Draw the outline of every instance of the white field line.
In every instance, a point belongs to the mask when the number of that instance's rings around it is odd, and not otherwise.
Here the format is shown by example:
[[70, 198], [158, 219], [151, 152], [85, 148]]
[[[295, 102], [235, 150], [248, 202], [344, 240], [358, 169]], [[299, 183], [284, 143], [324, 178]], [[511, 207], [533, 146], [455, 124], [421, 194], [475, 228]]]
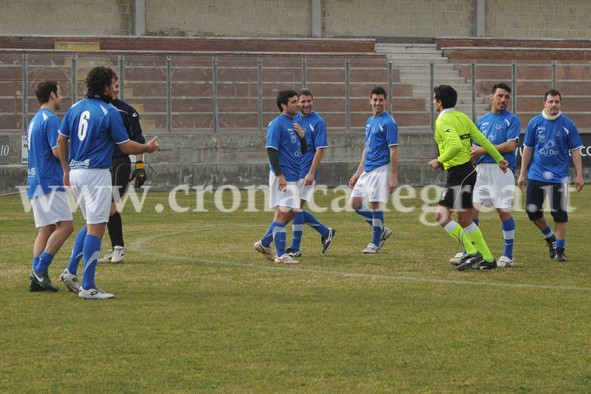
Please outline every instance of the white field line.
[[[294, 273], [309, 273], [323, 275], [327, 275], [375, 280], [376, 279], [383, 280], [413, 282], [416, 283], [428, 283], [494, 287], [520, 289], [537, 289], [571, 291], [584, 292], [591, 292], [591, 287], [583, 287], [563, 285], [542, 285], [522, 283], [505, 283], [478, 281], [458, 280], [420, 277], [372, 274], [353, 272], [303, 268], [302, 266], [294, 267], [290, 267], [279, 264], [272, 264], [265, 260], [261, 260], [267, 264], [251, 264], [238, 262], [209, 260], [192, 257], [178, 256], [162, 253], [147, 249], [151, 241], [160, 238], [177, 235], [189, 232], [194, 232], [194, 230], [181, 231], [159, 234], [143, 238], [135, 241], [127, 246], [130, 251], [141, 254], [159, 257], [163, 259], [194, 262], [202, 264], [256, 269], [275, 270], [287, 270]], [[257, 253], [252, 249], [253, 254]]]

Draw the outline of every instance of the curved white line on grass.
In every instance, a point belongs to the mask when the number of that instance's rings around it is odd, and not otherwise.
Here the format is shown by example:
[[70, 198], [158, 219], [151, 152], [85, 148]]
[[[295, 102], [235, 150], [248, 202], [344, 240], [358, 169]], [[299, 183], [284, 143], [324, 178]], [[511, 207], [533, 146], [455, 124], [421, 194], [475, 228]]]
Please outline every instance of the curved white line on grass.
[[475, 286], [481, 285], [495, 287], [522, 288], [556, 290], [578, 291], [589, 292], [591, 288], [586, 287], [551, 285], [540, 285], [520, 283], [502, 283], [475, 281], [443, 279], [405, 276], [395, 276], [326, 270], [302, 268], [301, 266], [295, 267], [289, 267], [277, 264], [269, 265], [263, 265], [224, 261], [207, 260], [166, 254], [153, 251], [148, 251], [145, 246], [149, 241], [168, 236], [172, 236], [188, 232], [196, 232], [192, 228], [191, 230], [179, 231], [154, 235], [140, 239], [128, 245], [128, 249], [134, 252], [159, 257], [163, 259], [182, 261], [190, 261], [204, 264], [246, 268], [264, 269], [271, 270], [287, 270], [294, 273], [298, 272], [330, 275], [356, 278], [379, 279], [421, 283], [452, 284], [470, 285]]

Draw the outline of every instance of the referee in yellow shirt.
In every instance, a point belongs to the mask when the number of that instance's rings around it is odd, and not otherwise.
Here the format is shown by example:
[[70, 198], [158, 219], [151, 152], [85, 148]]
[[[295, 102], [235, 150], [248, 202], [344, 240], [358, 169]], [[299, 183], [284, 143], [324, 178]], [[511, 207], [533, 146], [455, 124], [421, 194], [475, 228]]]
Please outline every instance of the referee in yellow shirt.
[[[476, 169], [471, 161], [470, 148], [472, 141], [477, 142], [490, 155], [494, 158], [503, 172], [507, 169], [508, 163], [493, 145], [479, 130], [467, 115], [454, 109], [457, 101], [457, 91], [449, 85], [440, 85], [434, 88], [433, 104], [439, 115], [436, 121], [435, 139], [439, 149], [439, 156], [428, 163], [431, 168], [436, 169], [443, 167], [447, 172], [447, 178], [445, 187], [441, 195], [436, 212], [436, 220], [445, 230], [448, 234], [459, 242], [467, 253], [456, 269], [461, 271], [469, 269], [488, 270], [497, 268], [496, 260], [490, 251], [479, 228], [473, 221], [472, 191], [476, 180]], [[456, 212], [457, 222], [451, 218], [452, 212]]]

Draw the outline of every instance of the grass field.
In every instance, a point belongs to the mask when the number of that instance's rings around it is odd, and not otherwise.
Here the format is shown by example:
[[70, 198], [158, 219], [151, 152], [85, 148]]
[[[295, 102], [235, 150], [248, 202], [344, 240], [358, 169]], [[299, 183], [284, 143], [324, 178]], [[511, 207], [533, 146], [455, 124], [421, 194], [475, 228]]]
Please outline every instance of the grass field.
[[[130, 392], [373, 393], [377, 392], [496, 393], [589, 393], [591, 388], [591, 277], [589, 223], [591, 218], [591, 188], [572, 197], [566, 264], [549, 261], [544, 241], [522, 211], [517, 212], [516, 267], [486, 272], [457, 272], [447, 260], [459, 250], [441, 228], [422, 225], [419, 219], [422, 203], [418, 198], [405, 200], [405, 206], [417, 208], [407, 213], [388, 211], [385, 224], [395, 231], [378, 256], [360, 254], [370, 239], [370, 228], [353, 212], [317, 214], [322, 221], [338, 230], [328, 254], [322, 256], [318, 234], [308, 228], [304, 232], [302, 265], [291, 268], [270, 263], [252, 249], [252, 244], [264, 234], [273, 213], [246, 209], [244, 201], [234, 213], [224, 213], [215, 208], [212, 194], [203, 203], [208, 212], [191, 212], [197, 206], [195, 194], [177, 195], [179, 206], [192, 208], [183, 214], [170, 211], [167, 193], [149, 193], [141, 214], [126, 206], [123, 216], [127, 250], [125, 264], [101, 264], [97, 269], [97, 283], [117, 298], [105, 301], [83, 301], [67, 291], [57, 278], [66, 264], [74, 238], [69, 239], [50, 267], [51, 278], [61, 286], [58, 293], [28, 293], [28, 278], [34, 236], [33, 213], [25, 213], [19, 196], [0, 196], [2, 222], [0, 268], [0, 392]], [[502, 237], [497, 214], [488, 213], [481, 216], [481, 227], [495, 256], [502, 252]], [[319, 205], [329, 206], [328, 196], [317, 195]], [[75, 213], [76, 232], [82, 224], [81, 214]], [[111, 245], [105, 236], [103, 252]], [[260, 196], [256, 206], [264, 207]]]

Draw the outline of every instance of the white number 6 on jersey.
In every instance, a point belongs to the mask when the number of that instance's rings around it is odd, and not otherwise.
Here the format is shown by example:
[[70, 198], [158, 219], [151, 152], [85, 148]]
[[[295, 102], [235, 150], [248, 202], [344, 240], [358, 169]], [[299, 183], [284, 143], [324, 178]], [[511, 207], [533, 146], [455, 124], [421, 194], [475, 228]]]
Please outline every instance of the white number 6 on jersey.
[[78, 128], [78, 137], [80, 141], [84, 140], [86, 136], [88, 127], [88, 120], [90, 117], [90, 112], [88, 111], [83, 111], [80, 117]]

